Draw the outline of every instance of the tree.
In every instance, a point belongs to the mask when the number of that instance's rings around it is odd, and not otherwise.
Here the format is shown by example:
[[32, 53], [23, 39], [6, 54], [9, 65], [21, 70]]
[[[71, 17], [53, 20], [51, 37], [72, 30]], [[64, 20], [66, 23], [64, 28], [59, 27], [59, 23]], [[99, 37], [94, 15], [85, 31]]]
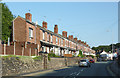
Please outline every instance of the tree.
[[78, 58], [79, 57], [83, 55], [81, 50], [79, 50]]
[[6, 44], [9, 36], [10, 37], [11, 37], [12, 31], [12, 22], [14, 18], [13, 14], [11, 12], [8, 7], [7, 7], [5, 3], [0, 3], [2, 6], [2, 42], [3, 40]]
[[110, 45], [102, 45], [104, 46], [93, 47], [91, 48], [97, 52], [98, 51], [103, 51], [103, 50], [107, 52], [111, 51], [112, 50]]

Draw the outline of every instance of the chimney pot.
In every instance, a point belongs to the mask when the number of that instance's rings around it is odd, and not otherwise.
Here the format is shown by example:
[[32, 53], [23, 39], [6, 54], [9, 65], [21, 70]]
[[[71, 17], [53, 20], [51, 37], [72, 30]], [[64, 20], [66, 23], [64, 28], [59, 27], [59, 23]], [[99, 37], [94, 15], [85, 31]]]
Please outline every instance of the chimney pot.
[[58, 25], [55, 25], [54, 29], [54, 33], [58, 34]]
[[71, 35], [70, 36], [69, 34], [68, 39], [71, 39]]
[[75, 41], [77, 41], [77, 38], [74, 38]]
[[73, 39], [73, 35], [71, 35], [71, 39]]
[[47, 22], [43, 21], [42, 26], [47, 29]]
[[28, 21], [32, 22], [32, 14], [30, 13], [26, 13], [25, 16], [26, 20], [30, 20]]
[[67, 33], [68, 32], [64, 31], [63, 30], [62, 35], [67, 38]]

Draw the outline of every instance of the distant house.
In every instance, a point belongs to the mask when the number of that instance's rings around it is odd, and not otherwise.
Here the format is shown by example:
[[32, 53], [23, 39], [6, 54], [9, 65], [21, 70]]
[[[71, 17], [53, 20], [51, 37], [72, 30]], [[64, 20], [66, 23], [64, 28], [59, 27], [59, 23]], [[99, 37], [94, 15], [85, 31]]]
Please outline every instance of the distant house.
[[101, 53], [100, 52], [100, 56], [104, 62], [105, 59], [106, 61], [107, 59], [108, 53], [104, 51]]

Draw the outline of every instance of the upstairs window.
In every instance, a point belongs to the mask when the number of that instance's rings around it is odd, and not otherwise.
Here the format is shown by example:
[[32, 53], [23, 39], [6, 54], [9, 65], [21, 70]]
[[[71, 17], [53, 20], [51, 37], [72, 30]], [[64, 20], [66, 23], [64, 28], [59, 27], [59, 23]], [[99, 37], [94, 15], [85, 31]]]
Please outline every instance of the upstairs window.
[[51, 43], [52, 41], [52, 34], [51, 36]]
[[66, 45], [66, 39], [65, 41], [65, 47]]
[[63, 45], [63, 40], [61, 40], [61, 45]]
[[58, 42], [58, 40], [56, 36], [56, 45]]
[[45, 32], [43, 30], [43, 40], [45, 40]]
[[59, 46], [60, 44], [60, 40], [62, 39], [59, 39]]
[[33, 36], [33, 29], [31, 28], [29, 28], [29, 37], [32, 38]]

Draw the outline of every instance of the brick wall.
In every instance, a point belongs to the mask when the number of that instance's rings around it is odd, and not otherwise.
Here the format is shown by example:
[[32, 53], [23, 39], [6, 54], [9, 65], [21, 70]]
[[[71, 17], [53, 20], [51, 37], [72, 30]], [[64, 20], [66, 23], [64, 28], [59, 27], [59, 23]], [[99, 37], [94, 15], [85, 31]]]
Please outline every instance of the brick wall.
[[[26, 23], [26, 41], [33, 43], [35, 43], [35, 32], [36, 34], [35, 30], [35, 26], [32, 25], [28, 23]], [[30, 40], [29, 35], [29, 28], [32, 28], [33, 30], [33, 36]]]
[[[24, 56], [29, 56], [32, 55], [30, 56], [38, 55], [38, 53], [37, 44], [27, 44], [25, 48], [25, 42], [15, 42], [15, 55], [22, 55], [22, 52]], [[0, 53], [0, 54], [13, 55], [14, 55], [14, 43], [9, 46], [5, 45], [7, 46], [2, 45], [2, 53]], [[4, 52], [4, 48], [5, 46], [5, 50]]]
[[14, 45], [10, 45], [12, 46], [6, 46], [6, 54], [9, 55], [13, 55], [14, 53]]
[[[13, 29], [14, 33], [13, 37], [14, 35], [14, 40], [17, 40], [19, 42], [25, 42], [26, 38], [26, 26], [25, 28], [26, 24], [26, 21], [24, 20], [20, 17], [19, 17], [15, 19], [13, 23], [14, 28]], [[22, 34], [22, 35], [21, 36], [21, 34]]]

